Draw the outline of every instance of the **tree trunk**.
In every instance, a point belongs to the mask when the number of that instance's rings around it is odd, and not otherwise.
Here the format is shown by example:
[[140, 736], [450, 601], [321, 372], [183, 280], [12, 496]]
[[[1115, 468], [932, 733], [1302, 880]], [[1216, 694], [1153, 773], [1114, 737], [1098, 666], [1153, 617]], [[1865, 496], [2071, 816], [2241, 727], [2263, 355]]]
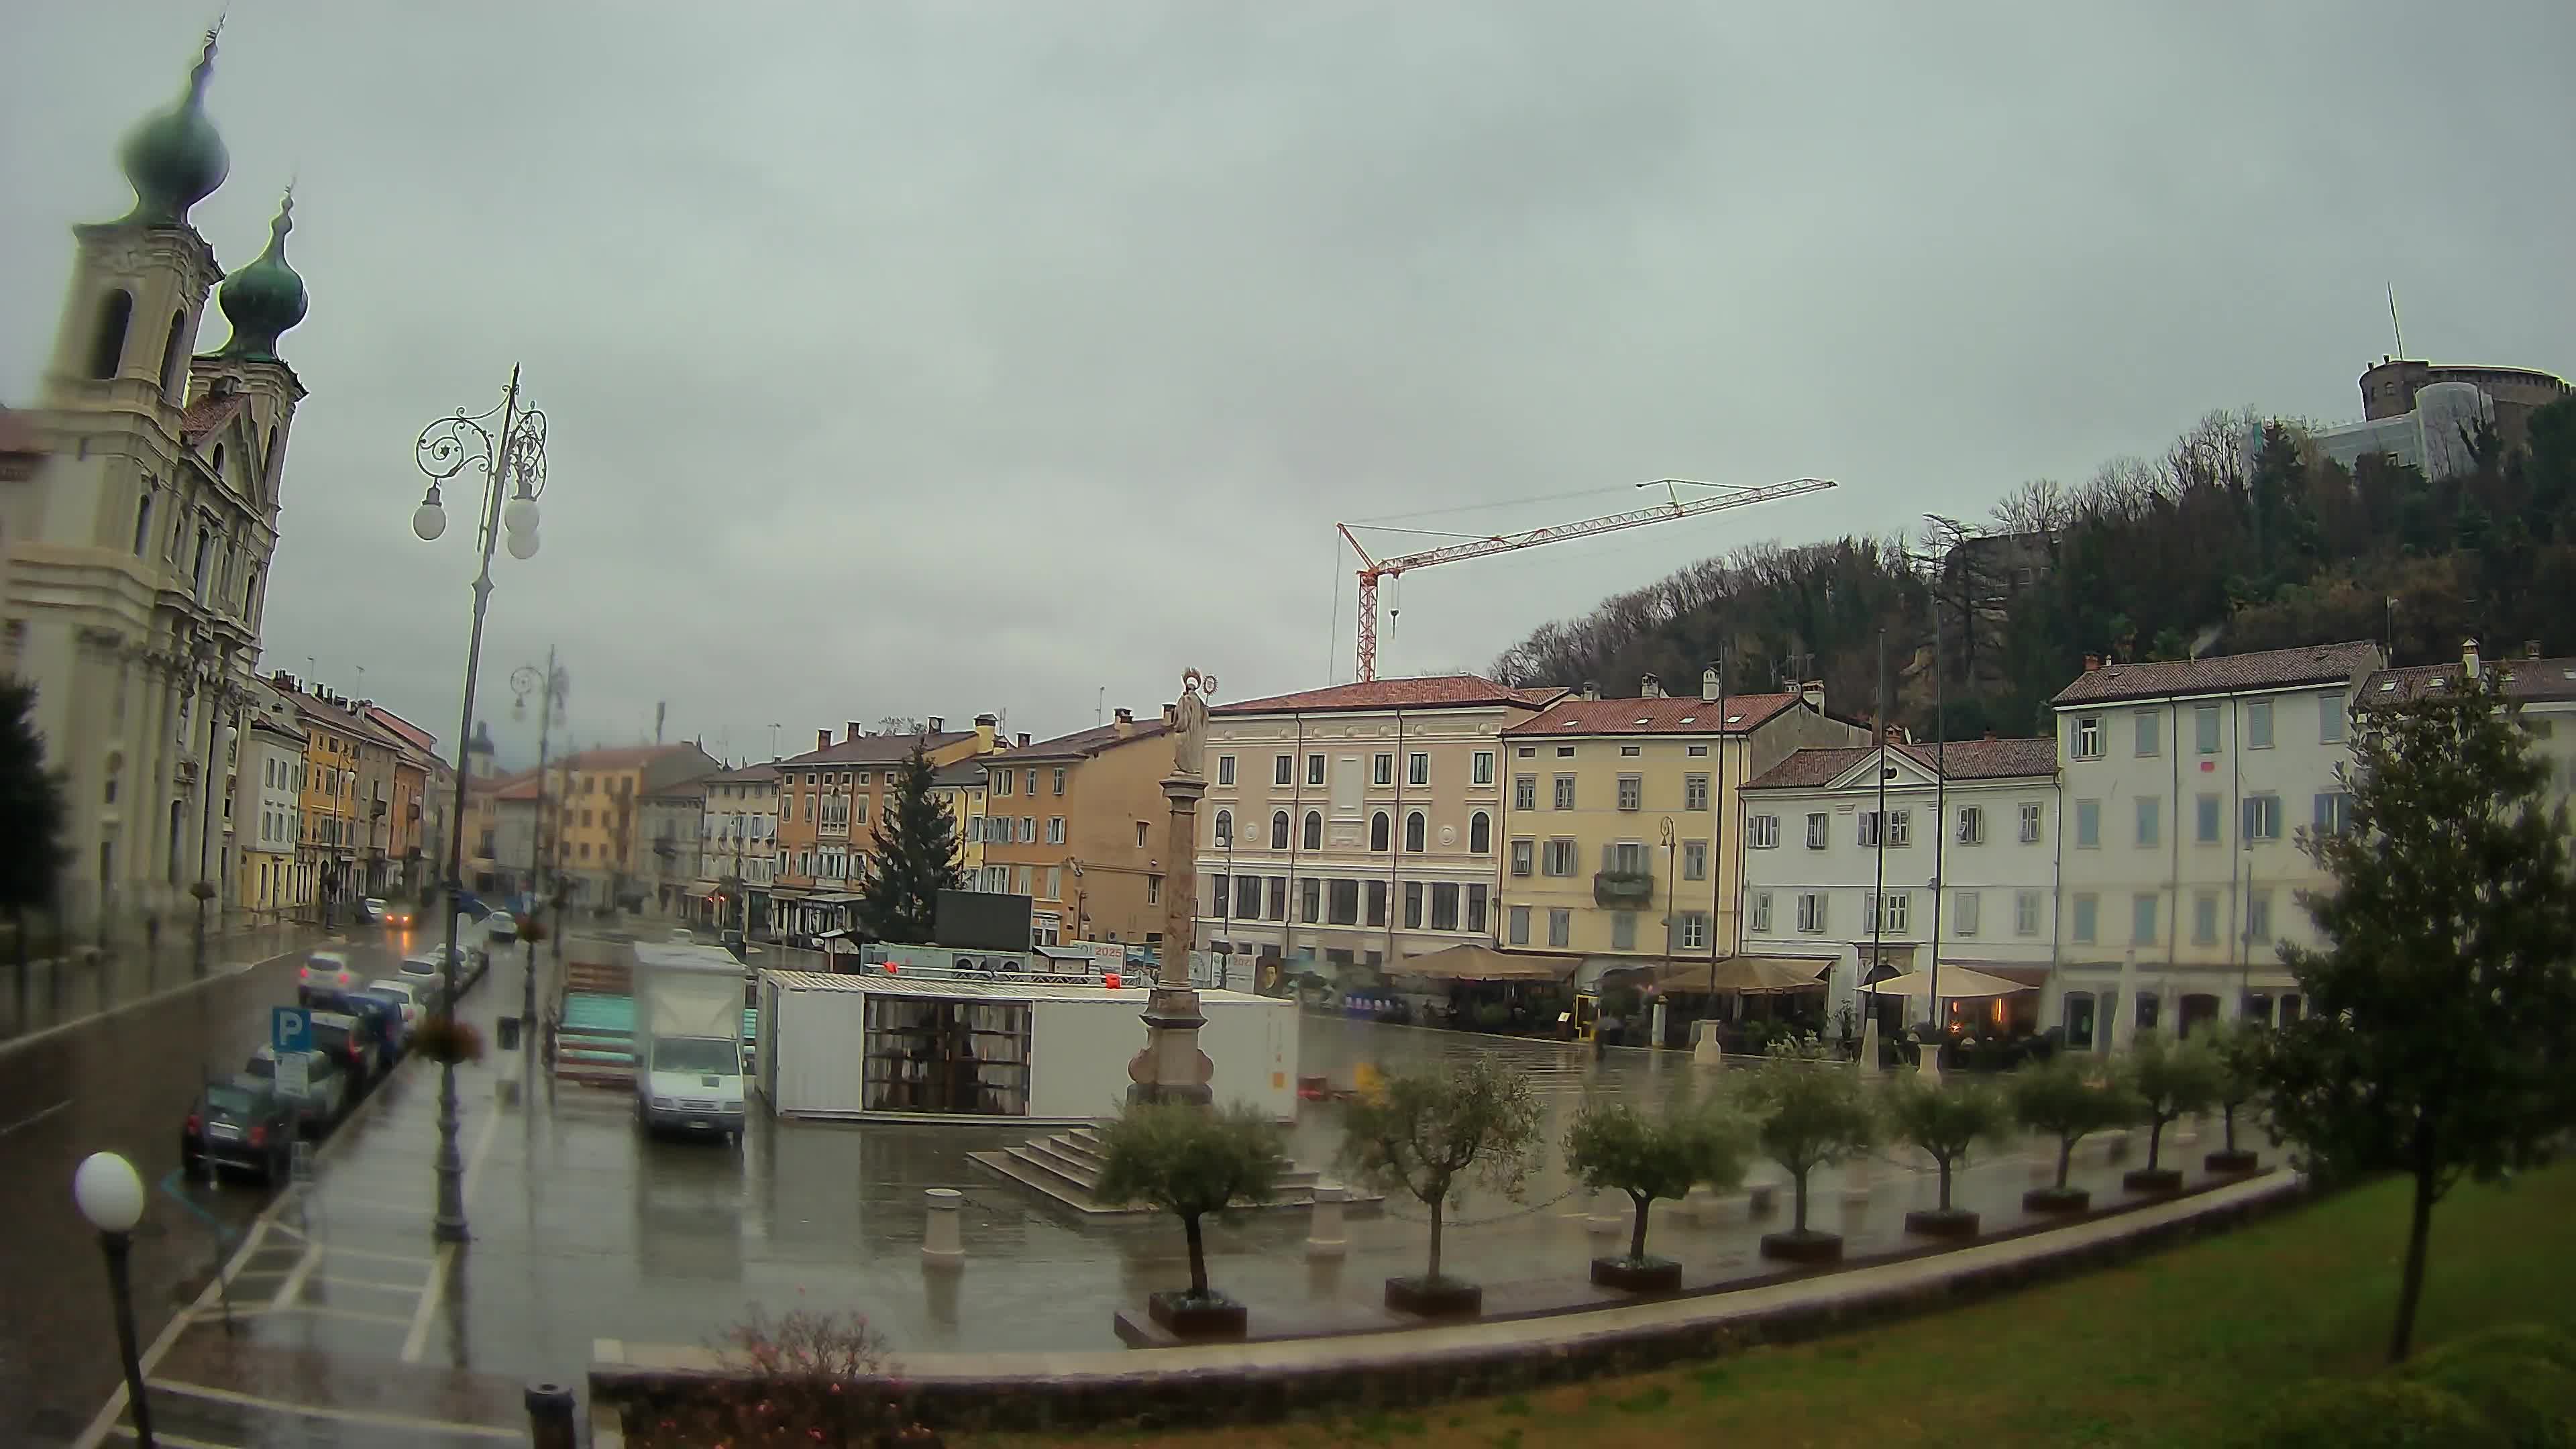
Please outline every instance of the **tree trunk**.
[[2229, 1103], [2222, 1106], [2222, 1116], [2225, 1150], [2232, 1154], [2237, 1150], [2236, 1135], [2236, 1126], [2234, 1118], [2235, 1104]]
[[1803, 1234], [1807, 1229], [1808, 1207], [1808, 1170], [1802, 1169], [1793, 1173], [1793, 1197], [1794, 1201], [1793, 1232]]
[[1644, 1257], [1649, 1215], [1652, 1198], [1636, 1194], [1630, 1254], [1631, 1261], [1642, 1261]]
[[2076, 1140], [2070, 1137], [2061, 1136], [2057, 1167], [2055, 1187], [2062, 1192], [2067, 1186], [2071, 1163], [2071, 1155]]
[[2148, 1171], [2155, 1171], [2159, 1165], [2161, 1133], [2167, 1119], [2158, 1116], [2151, 1119], [2150, 1140], [2150, 1150], [2146, 1165]]
[[11, 914], [13, 926], [17, 1005], [17, 1028], [22, 1034], [30, 1029], [29, 1017], [32, 1010], [31, 965], [24, 907], [12, 907]]
[[2401, 1288], [2388, 1358], [2391, 1364], [2403, 1363], [2410, 1353], [2413, 1329], [2420, 1299], [2429, 1244], [2429, 1233], [2435, 1198], [2433, 1170], [2421, 1160], [2431, 1154], [2419, 1153], [2406, 1257], [2402, 1271]]
[[1186, 1214], [1182, 1219], [1187, 1242], [1191, 1281], [1191, 1293], [1194, 1298], [1204, 1300], [1210, 1296], [1201, 1219], [1198, 1214]]
[[1443, 1220], [1442, 1216], [1445, 1197], [1445, 1192], [1441, 1197], [1429, 1200], [1429, 1253], [1425, 1282], [1427, 1287], [1440, 1281]]
[[1952, 1211], [1953, 1159], [1948, 1156], [1938, 1157], [1939, 1185], [1938, 1209], [1944, 1213]]

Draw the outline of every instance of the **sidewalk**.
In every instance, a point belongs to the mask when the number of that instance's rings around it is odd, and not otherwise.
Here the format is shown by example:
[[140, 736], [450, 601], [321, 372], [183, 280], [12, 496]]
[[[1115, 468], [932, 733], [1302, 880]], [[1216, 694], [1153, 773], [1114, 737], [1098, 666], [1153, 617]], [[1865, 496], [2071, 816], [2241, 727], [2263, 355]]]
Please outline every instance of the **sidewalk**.
[[[94, 944], [75, 945], [61, 958], [32, 958], [23, 965], [0, 959], [0, 1035], [0, 1043], [77, 1022], [198, 980], [193, 922], [161, 931], [157, 946], [133, 940], [113, 941], [104, 952]], [[332, 934], [316, 923], [249, 920], [236, 913], [228, 928], [210, 919], [205, 942], [205, 976], [214, 976], [231, 966], [308, 948]]]

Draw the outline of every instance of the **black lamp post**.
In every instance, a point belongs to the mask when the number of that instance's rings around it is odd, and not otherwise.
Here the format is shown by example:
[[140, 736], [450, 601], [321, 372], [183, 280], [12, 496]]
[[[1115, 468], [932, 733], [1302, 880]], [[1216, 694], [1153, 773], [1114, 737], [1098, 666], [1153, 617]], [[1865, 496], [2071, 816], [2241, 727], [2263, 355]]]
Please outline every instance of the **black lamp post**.
[[73, 1193], [80, 1212], [99, 1232], [111, 1287], [115, 1322], [136, 1440], [145, 1449], [155, 1446], [132, 1309], [128, 1264], [131, 1232], [142, 1216], [145, 1190], [132, 1164], [114, 1152], [99, 1152], [87, 1157], [74, 1172]]
[[[525, 561], [538, 552], [538, 498], [545, 488], [546, 414], [521, 404], [518, 368], [514, 368], [500, 407], [472, 417], [462, 412], [428, 425], [416, 441], [416, 464], [431, 481], [413, 517], [414, 534], [425, 542], [435, 541], [446, 529], [439, 485], [471, 468], [484, 473], [485, 494], [478, 515], [479, 570], [472, 586], [474, 604], [457, 747], [454, 819], [465, 817], [475, 699], [494, 552], [506, 525], [510, 556]], [[455, 1062], [442, 1062], [433, 1236], [441, 1242], [464, 1242], [469, 1237], [464, 1209]], [[447, 926], [442, 964], [446, 1010], [453, 1015], [458, 1000], [457, 917], [462, 893], [462, 829], [450, 832], [445, 873]], [[498, 434], [484, 425], [497, 416]], [[503, 493], [514, 486], [505, 507]]]

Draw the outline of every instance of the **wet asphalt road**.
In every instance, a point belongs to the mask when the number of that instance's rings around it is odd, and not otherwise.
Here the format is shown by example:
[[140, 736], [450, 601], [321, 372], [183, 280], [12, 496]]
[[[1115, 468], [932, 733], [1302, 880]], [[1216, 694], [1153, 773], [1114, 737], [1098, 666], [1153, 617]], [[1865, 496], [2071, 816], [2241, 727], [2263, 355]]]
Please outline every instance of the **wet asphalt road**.
[[[139, 1339], [147, 1344], [206, 1283], [226, 1245], [218, 1234], [237, 1234], [271, 1198], [269, 1190], [243, 1179], [214, 1186], [179, 1179], [179, 1125], [207, 1072], [230, 1073], [267, 1038], [270, 1009], [293, 1002], [297, 950], [258, 961], [217, 958], [205, 982], [140, 1002], [29, 1041], [0, 1045], [0, 1262], [0, 1443], [58, 1444], [76, 1436], [119, 1377], [103, 1256], [69, 1194], [73, 1169], [90, 1152], [112, 1149], [130, 1158], [145, 1181], [150, 1198], [130, 1256]], [[342, 946], [373, 975], [389, 975], [412, 938], [361, 927]]]

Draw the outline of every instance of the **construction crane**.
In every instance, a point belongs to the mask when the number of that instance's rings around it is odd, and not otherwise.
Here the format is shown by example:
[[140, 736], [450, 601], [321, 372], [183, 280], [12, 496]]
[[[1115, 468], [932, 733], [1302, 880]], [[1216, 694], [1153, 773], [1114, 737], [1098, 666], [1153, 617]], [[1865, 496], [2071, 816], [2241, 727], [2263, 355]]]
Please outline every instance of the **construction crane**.
[[[1835, 488], [1834, 480], [1802, 478], [1760, 487], [1739, 487], [1681, 479], [1662, 479], [1636, 484], [1640, 488], [1664, 488], [1668, 502], [1576, 522], [1499, 535], [1448, 535], [1464, 540], [1407, 555], [1378, 559], [1354, 535], [1352, 523], [1335, 525], [1360, 559], [1356, 662], [1359, 681], [1375, 679], [1378, 626], [1378, 596], [1381, 582], [1414, 569], [1465, 560], [1802, 495]], [[1718, 496], [1680, 499], [1680, 488], [1722, 489]], [[1383, 529], [1390, 532], [1427, 533], [1432, 530]]]

